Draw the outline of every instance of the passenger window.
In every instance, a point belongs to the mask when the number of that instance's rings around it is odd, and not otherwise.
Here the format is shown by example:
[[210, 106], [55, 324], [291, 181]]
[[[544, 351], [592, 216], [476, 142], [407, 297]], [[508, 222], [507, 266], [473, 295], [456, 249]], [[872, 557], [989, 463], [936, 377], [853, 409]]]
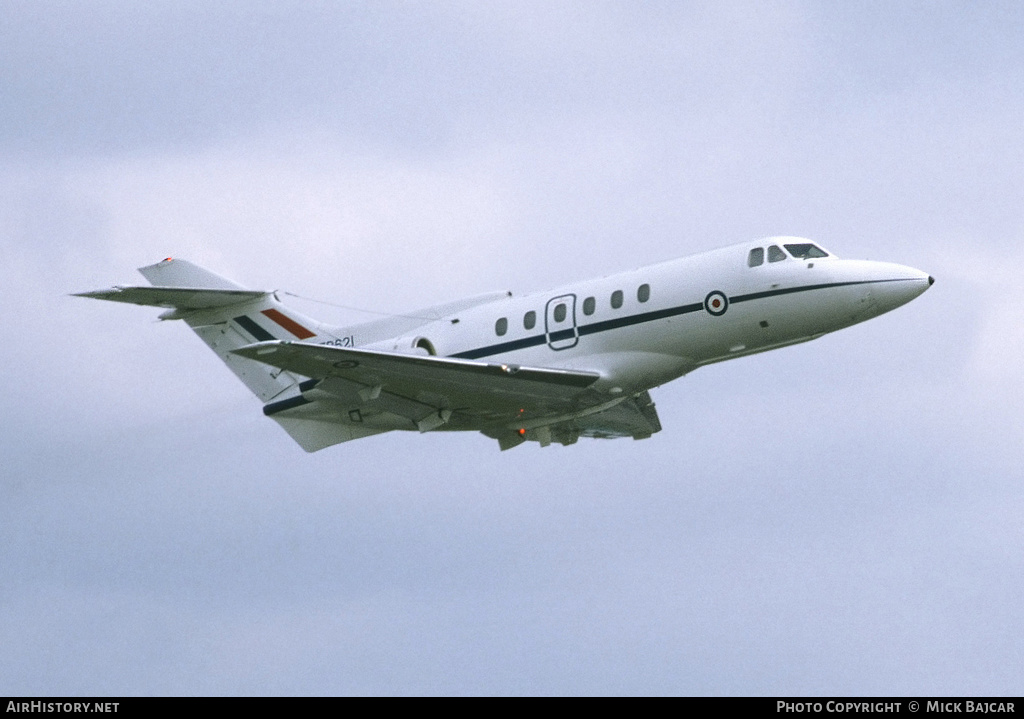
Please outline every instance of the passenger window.
[[760, 266], [764, 261], [764, 248], [756, 248], [751, 250], [748, 256], [748, 267], [753, 267]]
[[508, 323], [507, 318], [502, 317], [496, 321], [495, 328], [496, 333], [498, 336], [502, 336], [506, 334], [508, 329]]
[[648, 301], [650, 297], [650, 285], [645, 283], [645, 284], [640, 285], [637, 291], [637, 298], [640, 303], [644, 303]]
[[561, 322], [565, 321], [567, 314], [567, 306], [563, 303], [559, 303], [554, 309], [553, 315], [556, 322]]
[[776, 262], [788, 259], [786, 255], [777, 245], [773, 245], [768, 248], [768, 262]]
[[524, 316], [524, 329], [530, 330], [534, 328], [536, 323], [536, 311], [528, 311]]
[[595, 298], [591, 296], [586, 298], [583, 303], [583, 313], [588, 316], [594, 314], [596, 307], [596, 302]]
[[616, 309], [621, 308], [623, 304], [623, 293], [621, 290], [617, 290], [612, 293], [611, 298], [611, 308]]

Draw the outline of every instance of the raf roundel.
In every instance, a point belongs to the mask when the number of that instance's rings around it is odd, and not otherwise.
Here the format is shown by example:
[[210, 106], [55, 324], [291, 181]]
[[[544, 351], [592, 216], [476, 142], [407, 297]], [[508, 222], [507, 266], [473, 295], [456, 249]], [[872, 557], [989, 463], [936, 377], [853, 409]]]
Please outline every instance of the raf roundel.
[[729, 303], [726, 295], [720, 291], [712, 291], [706, 297], [704, 301], [704, 307], [709, 314], [716, 316], [721, 316], [727, 311]]

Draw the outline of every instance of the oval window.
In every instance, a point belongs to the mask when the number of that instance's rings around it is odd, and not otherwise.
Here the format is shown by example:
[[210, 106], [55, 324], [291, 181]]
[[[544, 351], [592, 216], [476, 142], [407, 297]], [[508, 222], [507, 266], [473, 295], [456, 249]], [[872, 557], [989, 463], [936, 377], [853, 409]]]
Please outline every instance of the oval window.
[[611, 298], [611, 308], [616, 309], [621, 308], [623, 304], [623, 293], [621, 290], [617, 290], [612, 293]]
[[648, 301], [650, 297], [650, 285], [645, 283], [645, 284], [640, 285], [637, 291], [637, 298], [639, 302], [643, 303]]
[[555, 321], [559, 323], [565, 321], [567, 314], [567, 308], [564, 303], [560, 303], [555, 307], [553, 312]]
[[496, 321], [495, 328], [496, 333], [498, 336], [502, 336], [506, 334], [508, 329], [508, 323], [507, 318], [502, 317]]
[[536, 324], [536, 311], [528, 311], [524, 316], [523, 324], [525, 329], [529, 330], [534, 328]]
[[591, 296], [586, 298], [583, 303], [583, 313], [588, 316], [594, 314], [596, 307], [596, 302], [595, 298]]

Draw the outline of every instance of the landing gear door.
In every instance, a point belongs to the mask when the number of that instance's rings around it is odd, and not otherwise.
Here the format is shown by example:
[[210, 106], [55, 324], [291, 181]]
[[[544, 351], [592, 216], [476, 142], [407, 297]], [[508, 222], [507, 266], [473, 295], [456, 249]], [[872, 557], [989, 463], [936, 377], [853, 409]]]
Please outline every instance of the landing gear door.
[[576, 297], [573, 293], [551, 298], [547, 303], [545, 313], [545, 328], [547, 343], [554, 350], [562, 350], [577, 346], [579, 335], [576, 320]]

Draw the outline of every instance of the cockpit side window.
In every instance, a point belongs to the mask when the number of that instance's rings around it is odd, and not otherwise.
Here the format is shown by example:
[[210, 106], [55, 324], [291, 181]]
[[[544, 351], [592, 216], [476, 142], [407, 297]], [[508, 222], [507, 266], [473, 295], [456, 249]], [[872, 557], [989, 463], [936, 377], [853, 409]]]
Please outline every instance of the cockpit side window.
[[768, 249], [768, 262], [779, 262], [787, 259], [787, 255], [776, 245], [771, 245]]
[[784, 246], [792, 256], [798, 259], [810, 259], [828, 257], [828, 253], [811, 243], [800, 243], [798, 244], [786, 244]]
[[749, 252], [747, 262], [749, 267], [753, 267], [760, 266], [764, 261], [764, 248], [754, 248]]

